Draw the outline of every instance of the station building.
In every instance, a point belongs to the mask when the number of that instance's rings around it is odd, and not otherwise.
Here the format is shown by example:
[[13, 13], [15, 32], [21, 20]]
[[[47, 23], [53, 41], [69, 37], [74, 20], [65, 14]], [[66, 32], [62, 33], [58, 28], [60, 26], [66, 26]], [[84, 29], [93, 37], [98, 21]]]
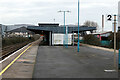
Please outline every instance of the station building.
[[[59, 26], [59, 24], [55, 23], [39, 23], [38, 25], [40, 26], [28, 26], [27, 29], [36, 33], [36, 34], [40, 34], [40, 35], [44, 36], [46, 41], [49, 46], [56, 45], [63, 45], [64, 43], [65, 40], [65, 44], [72, 45], [73, 41], [74, 34], [77, 34], [78, 33], [78, 29], [77, 25], [66, 25], [66, 29], [64, 26]], [[90, 31], [91, 33], [96, 30], [96, 27], [81, 26], [79, 28], [80, 36], [86, 35], [86, 31]]]

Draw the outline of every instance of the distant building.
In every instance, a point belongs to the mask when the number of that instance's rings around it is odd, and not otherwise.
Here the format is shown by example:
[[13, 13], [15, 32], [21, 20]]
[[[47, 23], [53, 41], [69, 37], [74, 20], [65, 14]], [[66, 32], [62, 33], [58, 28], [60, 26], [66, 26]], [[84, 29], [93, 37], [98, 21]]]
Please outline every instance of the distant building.
[[26, 29], [28, 28], [24, 27], [19, 28], [15, 29], [14, 29], [10, 31], [8, 31], [6, 32], [7, 36], [5, 37], [12, 37], [14, 36], [19, 37], [17, 36], [24, 37], [30, 37], [31, 35], [31, 38], [34, 34], [35, 33]]
[[10, 25], [6, 25], [0, 24], [1, 28], [1, 32], [2, 36], [3, 37], [7, 36], [6, 32], [19, 28], [24, 27], [30, 26], [34, 26], [35, 25], [25, 24], [20, 24]]
[[10, 31], [18, 28], [30, 26], [34, 26], [35, 25], [27, 24], [16, 24], [12, 25], [4, 25], [7, 27], [7, 31]]
[[103, 40], [108, 40], [108, 37], [111, 35], [112, 31], [107, 31], [109, 32], [104, 32], [94, 33], [92, 33], [102, 41]]

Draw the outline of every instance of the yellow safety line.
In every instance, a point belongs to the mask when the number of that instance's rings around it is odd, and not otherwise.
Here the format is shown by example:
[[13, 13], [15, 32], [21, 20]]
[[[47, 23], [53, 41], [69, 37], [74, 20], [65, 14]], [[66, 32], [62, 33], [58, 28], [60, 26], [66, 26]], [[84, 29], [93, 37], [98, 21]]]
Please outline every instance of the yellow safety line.
[[12, 65], [14, 64], [16, 60], [22, 56], [32, 45], [31, 45], [26, 49], [17, 57], [6, 67], [0, 72], [0, 76]]

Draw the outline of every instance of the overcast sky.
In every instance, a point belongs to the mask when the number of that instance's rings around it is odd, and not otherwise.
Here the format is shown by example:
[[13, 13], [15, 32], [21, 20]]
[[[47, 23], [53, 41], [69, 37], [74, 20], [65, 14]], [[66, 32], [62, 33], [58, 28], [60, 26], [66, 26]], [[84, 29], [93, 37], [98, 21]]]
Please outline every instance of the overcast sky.
[[[33, 24], [37, 25], [37, 23], [42, 22], [54, 22], [54, 18], [55, 18], [55, 22], [57, 22], [61, 24], [62, 26], [63, 22], [63, 15], [62, 13], [58, 13], [57, 11], [62, 10], [69, 10], [72, 12], [70, 13], [66, 13], [66, 24], [77, 24], [77, 0], [0, 0], [0, 22], [3, 24]], [[80, 0], [80, 24], [82, 24], [86, 21], [88, 20], [97, 22], [101, 29], [101, 18], [102, 14], [106, 15], [107, 14], [117, 14], [118, 12], [118, 1], [120, 0]], [[112, 30], [112, 22], [106, 22], [105, 20], [105, 30]]]

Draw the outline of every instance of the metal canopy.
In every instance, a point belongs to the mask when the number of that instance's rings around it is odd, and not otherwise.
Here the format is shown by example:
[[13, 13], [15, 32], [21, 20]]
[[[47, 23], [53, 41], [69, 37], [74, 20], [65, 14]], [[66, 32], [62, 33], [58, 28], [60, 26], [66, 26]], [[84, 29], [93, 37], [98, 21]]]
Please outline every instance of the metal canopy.
[[[43, 31], [47, 31], [57, 33], [64, 33], [64, 27], [62, 26], [58, 27], [60, 26], [56, 27], [47, 27], [33, 26], [28, 26], [27, 29], [33, 31], [37, 31], [35, 30], [39, 31], [37, 30]], [[96, 30], [96, 27], [91, 27], [81, 26], [80, 28], [79, 26], [79, 31], [82, 32], [87, 31], [91, 31]], [[71, 33], [76, 32], [77, 34], [78, 30], [78, 27], [69, 27], [68, 25], [68, 33]]]

